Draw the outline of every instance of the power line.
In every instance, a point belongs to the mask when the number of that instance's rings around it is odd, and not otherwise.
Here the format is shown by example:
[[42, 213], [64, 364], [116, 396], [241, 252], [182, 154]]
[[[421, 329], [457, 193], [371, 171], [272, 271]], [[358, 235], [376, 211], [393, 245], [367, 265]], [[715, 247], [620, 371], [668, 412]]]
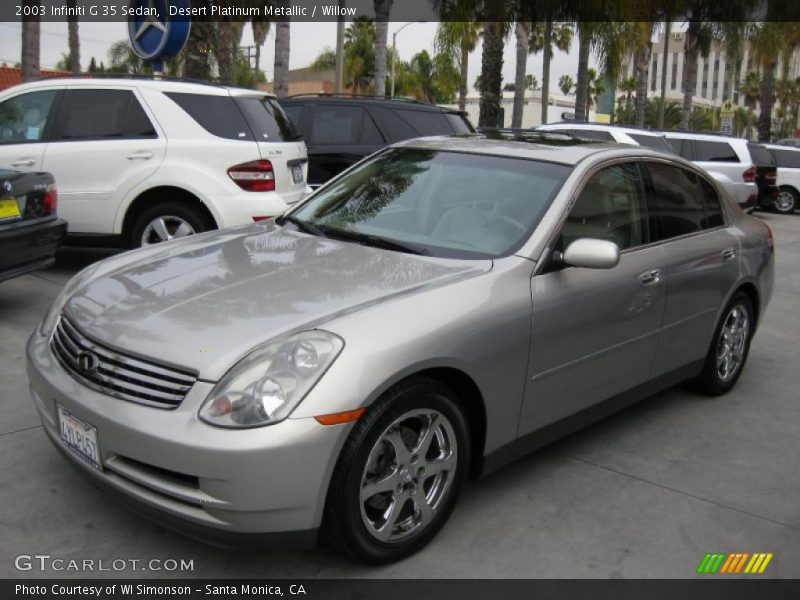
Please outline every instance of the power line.
[[[79, 35], [79, 39], [82, 41], [86, 41], [105, 44], [112, 44], [122, 38], [120, 38], [113, 40], [92, 38]], [[65, 39], [68, 39], [68, 35], [60, 33], [45, 31], [41, 30], [40, 35], [48, 35], [53, 37], [57, 37]], [[0, 23], [0, 27], [5, 27], [21, 32], [21, 26], [14, 24], [4, 23]]]

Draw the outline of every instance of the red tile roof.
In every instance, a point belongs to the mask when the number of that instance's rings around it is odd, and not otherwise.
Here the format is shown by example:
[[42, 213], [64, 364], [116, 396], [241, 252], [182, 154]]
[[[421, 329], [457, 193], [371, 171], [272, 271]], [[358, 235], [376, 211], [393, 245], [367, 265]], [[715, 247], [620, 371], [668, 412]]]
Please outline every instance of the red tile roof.
[[[22, 82], [21, 73], [21, 69], [12, 67], [0, 67], [0, 92]], [[71, 74], [65, 71], [49, 70], [40, 70], [42, 78], [62, 76], [68, 76]]]

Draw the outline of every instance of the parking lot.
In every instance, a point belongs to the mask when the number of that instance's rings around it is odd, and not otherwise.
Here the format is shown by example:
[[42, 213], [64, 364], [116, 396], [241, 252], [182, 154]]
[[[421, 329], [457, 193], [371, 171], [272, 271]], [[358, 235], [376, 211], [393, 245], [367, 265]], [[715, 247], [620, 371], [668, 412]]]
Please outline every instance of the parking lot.
[[0, 374], [3, 384], [0, 406], [0, 493], [4, 510], [0, 522], [0, 576], [83, 576], [81, 572], [17, 572], [13, 558], [19, 554], [48, 554], [62, 559], [193, 559], [194, 572], [103, 572], [102, 576], [287, 577], [454, 577], [607, 577], [690, 578], [707, 552], [767, 552], [775, 554], [764, 577], [800, 578], [800, 373], [797, 351], [800, 329], [797, 300], [800, 295], [800, 216], [761, 215], [774, 230], [777, 249], [776, 286], [772, 302], [753, 342], [748, 364], [738, 386], [727, 396], [712, 399], [682, 388], [672, 389], [521, 460], [480, 481], [470, 483], [450, 522], [426, 549], [405, 561], [378, 568], [359, 566], [324, 549], [305, 552], [232, 550], [215, 548], [185, 538], [154, 525], [116, 505], [77, 474], [47, 441], [29, 396], [24, 357], [25, 341], [69, 276], [109, 252], [95, 249], [64, 248], [55, 267], [0, 284]]

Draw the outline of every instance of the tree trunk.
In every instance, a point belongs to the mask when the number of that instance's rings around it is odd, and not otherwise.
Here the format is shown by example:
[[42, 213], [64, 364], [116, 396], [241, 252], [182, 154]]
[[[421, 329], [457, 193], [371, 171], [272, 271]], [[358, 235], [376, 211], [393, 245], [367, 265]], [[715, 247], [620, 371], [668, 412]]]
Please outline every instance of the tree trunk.
[[[211, 78], [209, 61], [214, 30], [214, 23], [197, 20], [192, 20], [189, 38], [183, 52], [185, 57], [184, 68], [184, 74], [185, 78], [207, 81]], [[195, 9], [209, 8], [209, 0], [190, 0], [190, 6]]]
[[[80, 54], [79, 29], [77, 16], [67, 16], [68, 30], [68, 40], [70, 64], [69, 66], [71, 73], [76, 75], [81, 73]], [[66, 5], [68, 9], [73, 10], [76, 8], [76, 0], [67, 0]]]
[[480, 105], [478, 126], [492, 128], [500, 126], [500, 106], [502, 95], [502, 76], [504, 41], [503, 36], [503, 22], [485, 22], [483, 28], [484, 34], [482, 56], [480, 91]]
[[689, 123], [691, 118], [693, 98], [696, 86], [698, 49], [695, 33], [697, 26], [695, 22], [691, 22], [686, 34], [685, 39], [683, 78], [682, 91], [683, 89], [683, 103], [679, 129], [686, 130], [689, 128]]
[[374, 0], [375, 20], [375, 31], [376, 35], [375, 46], [375, 60], [374, 91], [375, 95], [381, 97], [385, 97], [386, 68], [388, 24], [393, 0]]
[[776, 62], [772, 59], [768, 59], [762, 63], [762, 71], [760, 95], [760, 112], [758, 122], [758, 141], [763, 143], [771, 141], [772, 115], [774, 100], [774, 90]]
[[667, 71], [669, 52], [669, 45], [671, 30], [671, 21], [665, 21], [664, 45], [663, 50], [662, 64], [661, 91], [660, 95], [661, 101], [659, 108], [659, 128], [664, 129], [665, 105], [665, 99], [667, 80]]
[[581, 122], [586, 122], [588, 119], [588, 75], [591, 35], [584, 22], [579, 25], [579, 43], [578, 66], [575, 101], [575, 120]]
[[[274, 93], [280, 98], [288, 96], [288, 77], [290, 53], [290, 23], [288, 17], [281, 17], [276, 25], [275, 34], [274, 82], [273, 89]], [[281, 4], [286, 7], [290, 6], [287, 0], [282, 0]]]
[[221, 84], [232, 84], [234, 76], [234, 51], [235, 23], [228, 21], [219, 21], [217, 24], [217, 41], [216, 54], [218, 69], [218, 78]]
[[645, 110], [647, 97], [647, 90], [649, 70], [648, 69], [652, 50], [652, 46], [649, 42], [645, 48], [637, 53], [636, 68], [637, 66], [637, 85], [635, 103], [635, 110], [634, 125], [641, 127], [644, 125]]
[[516, 47], [515, 84], [511, 128], [518, 129], [522, 127], [522, 120], [525, 103], [526, 83], [525, 78], [527, 65], [528, 51], [528, 47], [530, 36], [530, 22], [518, 22], [515, 27]]
[[552, 37], [553, 25], [552, 19], [547, 19], [545, 26], [543, 45], [543, 66], [542, 71], [541, 106], [541, 123], [545, 125], [548, 121], [549, 89], [551, 60]]
[[[23, 17], [22, 26], [21, 69], [22, 82], [27, 82], [39, 79], [40, 75], [40, 21], [38, 16]], [[31, 5], [31, 2], [27, 1], [25, 5]]]
[[466, 98], [468, 90], [468, 72], [469, 50], [468, 44], [464, 41], [462, 41], [460, 55], [460, 73], [459, 96], [459, 110], [464, 111], [466, 108]]

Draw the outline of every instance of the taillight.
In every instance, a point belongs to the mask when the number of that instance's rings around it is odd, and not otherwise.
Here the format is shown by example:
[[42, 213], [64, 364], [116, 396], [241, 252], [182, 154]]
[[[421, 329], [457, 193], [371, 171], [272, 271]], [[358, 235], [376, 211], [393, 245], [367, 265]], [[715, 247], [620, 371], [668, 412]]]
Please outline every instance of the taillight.
[[55, 185], [52, 184], [47, 187], [42, 199], [42, 211], [43, 215], [55, 214], [57, 209], [57, 189]]
[[233, 166], [227, 170], [228, 174], [235, 183], [241, 188], [246, 191], [255, 192], [275, 191], [275, 179], [272, 165], [269, 160], [257, 160]]
[[774, 184], [776, 182], [777, 178], [777, 174], [772, 172], [768, 173], [767, 173], [765, 177], [770, 184]]
[[755, 182], [757, 172], [755, 167], [752, 166], [746, 170], [742, 175], [743, 177], [743, 181], [747, 183], [751, 183]]

